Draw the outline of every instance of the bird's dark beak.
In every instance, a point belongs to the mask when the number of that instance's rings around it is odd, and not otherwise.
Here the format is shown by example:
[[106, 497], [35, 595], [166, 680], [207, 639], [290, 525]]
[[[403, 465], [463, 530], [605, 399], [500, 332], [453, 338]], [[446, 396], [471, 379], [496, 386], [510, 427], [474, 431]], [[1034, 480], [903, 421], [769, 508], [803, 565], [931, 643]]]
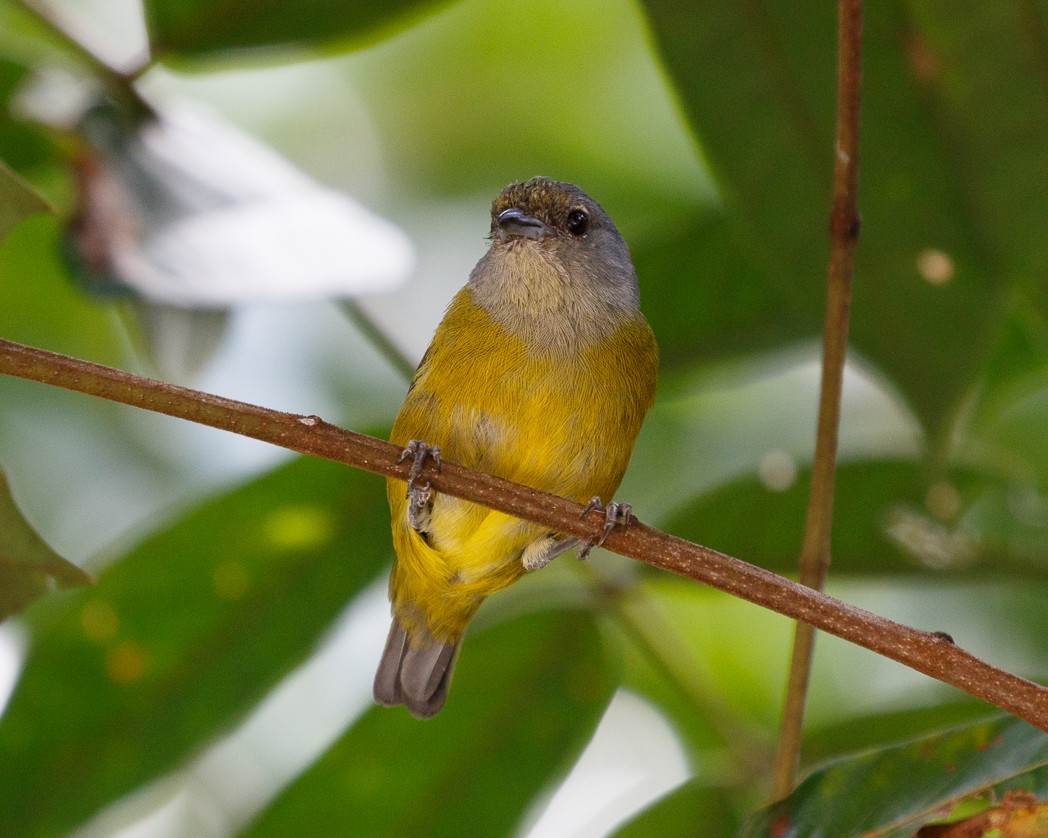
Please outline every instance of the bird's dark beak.
[[510, 208], [500, 213], [496, 219], [498, 227], [497, 236], [501, 241], [511, 237], [524, 237], [536, 240], [549, 236], [552, 231], [543, 221], [527, 214], [517, 208]]

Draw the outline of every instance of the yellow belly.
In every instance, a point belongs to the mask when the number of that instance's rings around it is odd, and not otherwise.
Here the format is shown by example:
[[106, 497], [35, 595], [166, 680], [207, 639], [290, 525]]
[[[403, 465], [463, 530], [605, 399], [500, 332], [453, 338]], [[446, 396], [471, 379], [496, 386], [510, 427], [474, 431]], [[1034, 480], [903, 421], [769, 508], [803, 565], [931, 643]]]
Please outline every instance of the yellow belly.
[[[650, 329], [639, 314], [598, 341], [557, 352], [529, 349], [523, 337], [512, 335], [471, 302], [469, 289], [463, 289], [452, 303], [419, 370], [393, 428], [390, 440], [401, 446], [416, 438], [441, 446], [444, 459], [584, 503], [596, 494], [608, 501], [618, 487], [629, 460], [641, 422], [654, 397], [657, 351]], [[458, 639], [483, 598], [507, 586], [524, 574], [520, 556], [527, 545], [548, 533], [541, 527], [452, 497], [435, 495], [428, 540], [407, 525], [405, 483], [390, 479], [388, 490], [397, 560], [390, 583], [394, 611], [407, 629], [425, 629], [438, 639]]]

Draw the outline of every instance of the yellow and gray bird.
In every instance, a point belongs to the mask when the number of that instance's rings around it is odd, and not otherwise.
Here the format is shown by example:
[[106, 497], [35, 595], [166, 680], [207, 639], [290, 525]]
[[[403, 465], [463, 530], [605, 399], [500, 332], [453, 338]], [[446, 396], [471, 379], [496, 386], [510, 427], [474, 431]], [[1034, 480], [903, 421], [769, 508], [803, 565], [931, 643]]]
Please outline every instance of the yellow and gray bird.
[[[540, 177], [507, 186], [492, 204], [491, 245], [448, 308], [414, 376], [390, 436], [414, 461], [407, 493], [403, 481], [390, 479], [387, 486], [396, 556], [389, 583], [393, 620], [374, 684], [375, 701], [386, 706], [405, 704], [415, 717], [432, 718], [444, 705], [457, 649], [466, 628], [483, 600], [580, 543], [540, 526], [416, 484], [424, 458], [444, 459], [582, 503], [611, 499], [625, 473], [642, 421], [654, 399], [659, 352], [652, 332], [640, 309], [637, 277], [626, 244], [604, 209], [577, 186]], [[604, 536], [623, 512], [628, 523], [629, 511], [609, 502]]]

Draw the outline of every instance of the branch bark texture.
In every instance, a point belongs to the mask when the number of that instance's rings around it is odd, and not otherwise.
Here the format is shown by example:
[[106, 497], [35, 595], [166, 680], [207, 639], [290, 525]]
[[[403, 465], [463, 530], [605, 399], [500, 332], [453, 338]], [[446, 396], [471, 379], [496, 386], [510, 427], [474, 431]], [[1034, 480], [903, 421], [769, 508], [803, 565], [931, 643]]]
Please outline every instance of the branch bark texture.
[[[603, 545], [609, 550], [713, 587], [828, 632], [950, 684], [1015, 715], [1048, 732], [1048, 688], [995, 667], [967, 653], [942, 634], [907, 627], [835, 599], [763, 569], [637, 522], [627, 529], [615, 528]], [[0, 373], [48, 384], [214, 427], [386, 476], [406, 479], [409, 463], [399, 463], [401, 450], [390, 443], [333, 426], [317, 417], [285, 413], [137, 376], [126, 372], [0, 339]], [[597, 510], [582, 518], [582, 505], [446, 462], [439, 472], [428, 463], [421, 474], [436, 489], [543, 525], [565, 534], [586, 539], [601, 532], [604, 515]]]

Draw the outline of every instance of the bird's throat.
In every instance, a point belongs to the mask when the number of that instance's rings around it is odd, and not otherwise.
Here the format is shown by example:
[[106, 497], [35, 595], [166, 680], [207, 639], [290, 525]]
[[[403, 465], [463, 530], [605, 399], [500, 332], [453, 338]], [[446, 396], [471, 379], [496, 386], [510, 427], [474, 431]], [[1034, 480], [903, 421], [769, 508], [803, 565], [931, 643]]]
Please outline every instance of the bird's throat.
[[490, 256], [482, 280], [471, 282], [473, 301], [490, 315], [492, 319], [512, 334], [525, 339], [528, 345], [540, 347], [552, 354], [572, 353], [600, 341], [614, 329], [618, 321], [612, 306], [594, 289], [586, 277], [572, 277], [554, 260], [534, 247], [507, 247], [496, 256]]

